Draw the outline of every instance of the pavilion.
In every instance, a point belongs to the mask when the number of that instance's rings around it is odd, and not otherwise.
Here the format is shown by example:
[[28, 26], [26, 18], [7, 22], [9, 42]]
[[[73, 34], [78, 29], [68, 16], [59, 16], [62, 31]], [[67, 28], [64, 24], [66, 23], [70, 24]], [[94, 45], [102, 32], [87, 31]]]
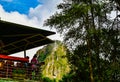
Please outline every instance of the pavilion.
[[49, 31], [36, 28], [35, 28], [28, 26], [18, 24], [5, 21], [0, 20], [0, 54], [9, 55], [22, 51], [24, 51], [24, 55], [26, 58], [26, 50], [34, 48], [40, 46], [44, 46], [42, 45], [48, 44], [53, 42], [55, 41], [50, 40], [52, 39], [47, 38], [47, 36], [55, 34], [55, 32], [53, 32]]

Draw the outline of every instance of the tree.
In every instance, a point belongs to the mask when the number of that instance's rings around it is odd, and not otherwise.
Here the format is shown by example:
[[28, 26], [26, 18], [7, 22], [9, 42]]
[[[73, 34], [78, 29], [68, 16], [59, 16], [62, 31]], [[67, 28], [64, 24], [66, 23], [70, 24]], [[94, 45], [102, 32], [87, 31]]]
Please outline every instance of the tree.
[[[82, 75], [80, 70], [85, 68], [87, 70], [85, 76], [88, 76], [89, 74], [89, 78], [86, 80], [90, 80], [92, 82], [96, 81], [100, 81], [100, 82], [104, 80], [102, 72], [103, 72], [101, 67], [102, 65], [104, 66], [105, 64], [101, 62], [105, 61], [104, 62], [106, 63], [106, 60], [101, 58], [101, 53], [103, 57], [105, 55], [102, 53], [109, 49], [103, 48], [106, 46], [108, 47], [109, 42], [106, 44], [105, 43], [107, 38], [103, 34], [104, 29], [109, 31], [108, 27], [109, 28], [111, 26], [112, 22], [109, 18], [110, 15], [109, 15], [112, 10], [114, 6], [112, 3], [108, 2], [105, 0], [83, 0], [65, 0], [64, 2], [59, 5], [58, 4], [58, 9], [62, 9], [61, 10], [60, 12], [55, 14], [48, 19], [45, 23], [46, 26], [48, 26], [56, 28], [58, 32], [63, 33], [64, 35], [64, 40], [68, 47], [72, 52], [73, 54], [68, 57], [72, 57], [70, 58], [69, 58], [71, 63], [74, 68], [73, 72], [74, 71], [76, 71], [76, 76], [77, 74], [80, 75], [82, 77], [81, 75]], [[102, 46], [102, 42], [104, 44], [106, 45], [103, 45]], [[107, 58], [108, 56], [110, 54], [107, 54]], [[113, 5], [113, 7], [110, 6]], [[77, 60], [81, 59], [80, 60], [80, 61]], [[81, 65], [84, 64], [84, 66]], [[93, 76], [97, 75], [96, 76], [96, 77]], [[85, 80], [84, 78], [83, 82]], [[112, 44], [111, 42], [110, 44]], [[76, 53], [77, 51], [77, 55]], [[80, 79], [82, 80], [82, 78]], [[113, 35], [114, 37], [114, 34]], [[111, 49], [110, 50], [111, 52]], [[79, 51], [81, 52], [78, 52]], [[78, 80], [79, 82], [79, 79]]]

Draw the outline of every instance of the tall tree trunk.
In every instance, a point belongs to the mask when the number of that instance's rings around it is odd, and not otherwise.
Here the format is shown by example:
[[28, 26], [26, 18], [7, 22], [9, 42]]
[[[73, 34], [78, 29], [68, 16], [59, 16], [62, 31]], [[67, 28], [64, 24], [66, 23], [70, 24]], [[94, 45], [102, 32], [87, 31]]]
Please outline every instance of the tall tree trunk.
[[93, 73], [92, 63], [91, 59], [92, 55], [90, 48], [90, 40], [88, 38], [87, 42], [88, 50], [87, 54], [88, 54], [89, 59], [88, 63], [89, 61], [89, 65], [90, 77], [91, 82], [94, 82]]
[[98, 70], [97, 68], [98, 75], [98, 79], [101, 81], [99, 82], [103, 82], [102, 73], [100, 65], [100, 59], [99, 52], [100, 54], [99, 49], [100, 42], [99, 37], [99, 36], [95, 35], [97, 34], [94, 35], [96, 47], [95, 49], [96, 57], [97, 61], [96, 59], [97, 65]]
[[[92, 6], [91, 7], [91, 13], [92, 21], [92, 25], [91, 25], [94, 31], [94, 35], [93, 33], [94, 37], [91, 39], [95, 39], [96, 48], [95, 49], [96, 57], [97, 61], [95, 62], [97, 62], [98, 72], [98, 79], [102, 82], [101, 72], [100, 68], [100, 64], [99, 51], [99, 42], [100, 44], [99, 40], [99, 36], [97, 35], [97, 31], [95, 25], [94, 13], [92, 12], [94, 12], [93, 8], [94, 10], [93, 6]], [[93, 3], [93, 0], [90, 0], [90, 4], [92, 5]], [[98, 23], [100, 26], [100, 22], [98, 18]], [[100, 10], [99, 9], [99, 11], [100, 11]], [[99, 28], [98, 29], [99, 31]], [[92, 42], [91, 41], [91, 43], [92, 43]]]
[[85, 19], [86, 23], [86, 27], [85, 28], [87, 32], [87, 33], [86, 37], [87, 35], [86, 39], [88, 51], [87, 52], [89, 61], [88, 59], [89, 66], [90, 78], [90, 80], [92, 82], [94, 82], [93, 71], [91, 57], [92, 57], [91, 48], [91, 44], [90, 46], [91, 42], [91, 39], [89, 35], [89, 31], [91, 27], [89, 19], [89, 18], [88, 14]]

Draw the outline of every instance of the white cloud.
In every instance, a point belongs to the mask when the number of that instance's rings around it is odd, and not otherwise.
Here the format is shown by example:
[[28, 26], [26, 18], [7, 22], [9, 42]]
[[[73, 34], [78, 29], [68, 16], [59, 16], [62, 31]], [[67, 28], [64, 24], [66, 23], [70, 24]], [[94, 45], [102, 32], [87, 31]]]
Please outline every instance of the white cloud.
[[38, 25], [36, 23], [38, 22], [36, 18], [33, 18], [29, 19], [27, 15], [21, 14], [16, 11], [17, 12], [11, 12], [9, 13], [4, 11], [3, 7], [0, 5], [0, 14], [1, 20], [12, 22], [16, 23], [30, 26], [34, 26], [34, 27]]
[[57, 4], [63, 1], [61, 0], [44, 0], [47, 2], [42, 5], [39, 5], [35, 8], [30, 8], [29, 15], [29, 17], [34, 17], [38, 18], [39, 21], [42, 25], [44, 21], [52, 15], [54, 14], [57, 9]]
[[[43, 26], [43, 24], [46, 19], [47, 19], [57, 11], [57, 5], [63, 1], [61, 0], [57, 1], [59, 0], [43, 0], [41, 1], [45, 4], [41, 5], [39, 5], [35, 8], [30, 8], [29, 15], [30, 18], [37, 18], [38, 22], [39, 20], [39, 24], [42, 28]], [[48, 37], [52, 39], [52, 40], [56, 40], [57, 39], [58, 40], [62, 40], [62, 36], [61, 38], [60, 34], [58, 34]], [[48, 27], [44, 27], [43, 29], [50, 30]], [[55, 32], [55, 29], [51, 29], [54, 30]]]
[[[16, 23], [30, 26], [40, 28], [44, 27], [43, 26], [44, 21], [56, 12], [57, 8], [56, 7], [58, 3], [62, 2], [62, 0], [44, 0], [47, 1], [43, 3], [45, 4], [39, 5], [35, 8], [30, 8], [29, 13], [28, 15], [22, 14], [20, 14], [20, 13], [16, 11], [17, 12], [11, 12], [9, 13], [5, 11], [4, 10], [1, 4], [0, 7], [0, 16], [2, 20], [8, 21]], [[51, 30], [48, 28], [44, 28], [42, 29]]]
[[[47, 1], [43, 3], [45, 4], [39, 5], [35, 8], [30, 8], [29, 13], [28, 15], [22, 14], [20, 14], [20, 13], [16, 11], [17, 12], [11, 12], [9, 13], [4, 10], [1, 4], [0, 7], [0, 14], [1, 20], [12, 22], [16, 23], [30, 26], [38, 28], [47, 29], [45, 30], [50, 30], [48, 27], [44, 28], [46, 27], [42, 28], [43, 24], [44, 21], [48, 18], [50, 18], [48, 17], [54, 14], [52, 13], [55, 13], [57, 9], [56, 7], [58, 3], [62, 2], [62, 0], [44, 0]], [[29, 55], [31, 59], [32, 56], [34, 52], [41, 48], [39, 47], [28, 51], [27, 54], [28, 52], [28, 57]], [[60, 34], [57, 34], [53, 36], [48, 37], [51, 38], [53, 40], [62, 40], [62, 38], [58, 35]], [[23, 54], [23, 52], [22, 52], [14, 55], [19, 56], [21, 55], [17, 55], [19, 54]], [[3, 0], [6, 1], [13, 1], [11, 0]]]

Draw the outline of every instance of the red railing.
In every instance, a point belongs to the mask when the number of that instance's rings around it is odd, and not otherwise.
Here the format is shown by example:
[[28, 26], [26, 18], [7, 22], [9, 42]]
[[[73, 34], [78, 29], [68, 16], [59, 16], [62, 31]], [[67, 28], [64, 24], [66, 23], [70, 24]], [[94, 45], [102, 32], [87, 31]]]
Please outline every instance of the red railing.
[[[40, 63], [38, 66], [36, 70], [32, 70], [30, 62], [29, 64], [28, 61], [26, 58], [13, 57], [9, 56], [0, 55], [0, 78], [5, 78], [20, 79], [26, 79], [35, 80], [39, 80], [41, 76], [40, 76], [41, 74], [40, 69], [41, 71], [40, 67]], [[43, 64], [42, 62], [41, 64]], [[15, 58], [17, 59], [14, 59]]]
[[0, 78], [6, 78], [21, 79], [26, 79], [35, 80], [39, 80], [40, 78], [40, 74], [41, 76], [40, 71], [40, 66], [37, 66], [39, 67], [35, 70], [32, 70], [31, 65], [29, 62], [27, 66], [26, 63], [22, 62], [16, 62], [8, 60], [1, 60], [0, 63]]

